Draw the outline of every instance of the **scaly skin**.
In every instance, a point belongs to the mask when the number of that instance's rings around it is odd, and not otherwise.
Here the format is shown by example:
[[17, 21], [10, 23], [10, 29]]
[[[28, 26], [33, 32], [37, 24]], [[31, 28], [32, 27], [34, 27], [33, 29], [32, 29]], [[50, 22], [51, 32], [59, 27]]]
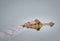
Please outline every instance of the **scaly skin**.
[[38, 31], [44, 26], [46, 25], [50, 25], [51, 28], [54, 24], [53, 22], [46, 23], [42, 23], [37, 19], [36, 19], [32, 22], [34, 23], [28, 22], [21, 26], [28, 28], [35, 29]]

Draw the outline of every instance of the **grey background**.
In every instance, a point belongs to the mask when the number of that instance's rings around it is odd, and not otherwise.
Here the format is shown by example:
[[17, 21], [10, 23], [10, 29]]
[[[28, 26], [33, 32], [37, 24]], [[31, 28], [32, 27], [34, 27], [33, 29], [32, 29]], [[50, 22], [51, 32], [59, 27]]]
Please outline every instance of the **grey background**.
[[55, 22], [55, 26], [54, 24], [53, 28], [51, 28], [48, 26], [46, 26], [39, 31], [31, 30], [27, 30], [22, 33], [19, 35], [18, 35], [15, 37], [11, 39], [1, 40], [0, 38], [0, 41], [60, 41], [60, 0], [0, 0], [0, 31], [2, 29], [9, 28], [11, 26], [17, 26], [24, 23], [28, 21], [31, 21], [37, 18], [42, 22], [47, 22], [51, 21]]

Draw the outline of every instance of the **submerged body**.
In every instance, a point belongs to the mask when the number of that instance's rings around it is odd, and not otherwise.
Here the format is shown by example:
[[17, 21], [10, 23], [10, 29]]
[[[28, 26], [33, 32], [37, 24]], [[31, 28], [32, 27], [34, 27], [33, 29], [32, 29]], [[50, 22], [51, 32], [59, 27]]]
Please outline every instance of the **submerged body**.
[[35, 29], [38, 31], [44, 26], [46, 25], [50, 25], [51, 28], [54, 24], [53, 22], [46, 23], [42, 23], [37, 19], [36, 19], [32, 22], [28, 22], [21, 26], [28, 28]]

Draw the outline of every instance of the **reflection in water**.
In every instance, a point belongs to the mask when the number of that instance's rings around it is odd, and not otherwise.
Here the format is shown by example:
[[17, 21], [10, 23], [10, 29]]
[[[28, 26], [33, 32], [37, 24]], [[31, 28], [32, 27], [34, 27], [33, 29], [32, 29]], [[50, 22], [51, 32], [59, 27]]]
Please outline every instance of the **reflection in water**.
[[9, 38], [15, 37], [17, 35], [24, 31], [23, 28], [17, 27], [10, 29], [4, 29], [0, 31], [0, 39]]

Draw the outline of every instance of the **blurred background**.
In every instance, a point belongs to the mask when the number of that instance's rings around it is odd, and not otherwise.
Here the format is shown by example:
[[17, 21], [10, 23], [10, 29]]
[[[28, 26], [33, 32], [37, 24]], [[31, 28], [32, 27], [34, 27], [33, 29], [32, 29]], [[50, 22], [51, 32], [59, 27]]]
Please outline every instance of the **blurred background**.
[[33, 29], [28, 30], [24, 30], [23, 33], [18, 34], [16, 37], [9, 39], [0, 39], [0, 41], [60, 41], [60, 17], [59, 19], [60, 15], [60, 0], [0, 0], [0, 30], [5, 29], [9, 28], [7, 29], [14, 28], [16, 27], [14, 26], [18, 26], [24, 23], [29, 21], [33, 21], [35, 19], [39, 19], [42, 23], [43, 21], [43, 23], [52, 21], [56, 24], [51, 28], [48, 26], [44, 26], [43, 29], [42, 27], [40, 31], [37, 31]]

